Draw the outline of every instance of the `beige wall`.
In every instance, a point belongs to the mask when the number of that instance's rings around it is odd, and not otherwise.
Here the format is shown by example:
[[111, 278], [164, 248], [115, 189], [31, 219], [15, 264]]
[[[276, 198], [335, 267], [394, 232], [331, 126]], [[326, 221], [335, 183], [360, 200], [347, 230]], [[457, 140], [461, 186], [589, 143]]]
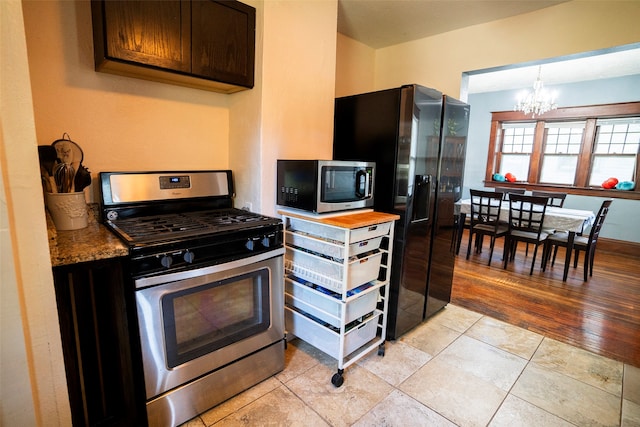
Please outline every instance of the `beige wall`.
[[335, 97], [338, 97], [367, 92], [373, 89], [375, 85], [375, 60], [376, 50], [364, 44], [349, 38], [341, 34], [338, 34], [337, 41], [336, 74]]
[[46, 145], [61, 137], [66, 131], [84, 150], [84, 163], [95, 177], [98, 172], [116, 170], [154, 170], [226, 168], [229, 161], [229, 112], [227, 95], [102, 73], [94, 72], [90, 1], [28, 1], [23, 2], [28, 53], [32, 87], [37, 140], [39, 145]]
[[[275, 213], [273, 199], [276, 156], [309, 158], [331, 156], [336, 39], [337, 1], [248, 1], [258, 10], [256, 84], [253, 90], [227, 95], [96, 72], [93, 63], [90, 3], [86, 1], [28, 1], [24, 2], [25, 23], [34, 100], [36, 131], [39, 145], [49, 144], [66, 132], [83, 148], [87, 165], [95, 177], [98, 172], [112, 170], [157, 170], [230, 168], [234, 170], [238, 207], [250, 203], [265, 213]], [[92, 201], [97, 201], [97, 188], [94, 180]]]
[[0, 149], [2, 162], [0, 166], [2, 190], [0, 194], [0, 272], [0, 425], [8, 426], [57, 425], [70, 426], [70, 417], [52, 277], [36, 146], [36, 136], [24, 34], [23, 16], [20, 2], [15, 0], [0, 1]]
[[260, 156], [261, 173], [257, 177], [261, 182], [261, 196], [259, 211], [268, 214], [275, 214], [275, 191], [276, 159], [281, 158], [331, 158], [332, 153], [333, 103], [335, 80], [337, 11], [337, 1], [303, 1], [291, 0], [284, 1], [266, 0], [265, 4], [264, 46], [262, 75], [263, 109], [260, 128], [262, 142]]
[[[454, 97], [460, 97], [461, 76], [463, 72], [596, 50], [640, 41], [640, 27], [637, 20], [640, 15], [640, 1], [588, 1], [576, 0], [530, 13], [485, 24], [478, 25], [382, 49], [375, 50], [375, 83], [371, 89], [381, 89], [399, 86], [403, 84], [416, 83], [435, 88]], [[352, 69], [362, 68], [362, 59], [354, 54]], [[345, 92], [342, 74], [338, 74], [336, 85]], [[338, 58], [343, 58], [343, 44], [339, 44]], [[364, 59], [365, 66], [369, 59]]]

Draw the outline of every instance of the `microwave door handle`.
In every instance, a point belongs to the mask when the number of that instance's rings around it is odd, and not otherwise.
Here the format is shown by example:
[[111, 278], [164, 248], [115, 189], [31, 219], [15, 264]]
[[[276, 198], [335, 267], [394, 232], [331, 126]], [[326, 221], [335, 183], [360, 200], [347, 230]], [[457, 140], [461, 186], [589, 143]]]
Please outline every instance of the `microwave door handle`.
[[329, 168], [327, 168], [325, 172], [325, 185], [326, 189], [331, 189], [335, 188], [335, 177], [333, 171]]
[[365, 185], [364, 190], [365, 198], [370, 198], [373, 196], [370, 190], [371, 189], [370, 182], [371, 178], [371, 174], [365, 171]]
[[359, 199], [363, 199], [369, 197], [368, 191], [369, 185], [369, 176], [365, 170], [360, 170], [356, 171], [355, 194]]

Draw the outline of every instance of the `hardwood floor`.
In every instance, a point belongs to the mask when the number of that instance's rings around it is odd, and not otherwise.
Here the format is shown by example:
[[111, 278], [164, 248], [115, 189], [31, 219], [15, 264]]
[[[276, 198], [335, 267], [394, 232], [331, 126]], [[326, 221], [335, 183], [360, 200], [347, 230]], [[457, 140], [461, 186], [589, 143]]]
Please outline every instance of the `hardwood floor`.
[[468, 235], [465, 229], [459, 254], [456, 259], [451, 303], [575, 346], [640, 368], [640, 251], [637, 244], [629, 250], [619, 250], [613, 241], [604, 242], [602, 238], [598, 243], [593, 274], [587, 282], [583, 282], [583, 253], [577, 268], [570, 267], [567, 282], [562, 282], [564, 251], [560, 248], [554, 267], [548, 266], [546, 272], [541, 272], [540, 265], [542, 246], [539, 250], [533, 275], [528, 275], [532, 257], [532, 247], [525, 259], [525, 244], [518, 248], [515, 260], [504, 270], [502, 264], [502, 239], [497, 240], [491, 266], [487, 266], [489, 251], [489, 241], [485, 240], [482, 254], [473, 253], [466, 261]]

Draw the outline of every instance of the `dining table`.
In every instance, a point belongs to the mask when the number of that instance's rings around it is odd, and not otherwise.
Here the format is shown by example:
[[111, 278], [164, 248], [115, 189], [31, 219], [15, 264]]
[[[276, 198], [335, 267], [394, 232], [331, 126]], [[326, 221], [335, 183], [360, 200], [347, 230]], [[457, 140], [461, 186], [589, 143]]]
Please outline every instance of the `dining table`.
[[[543, 228], [558, 231], [563, 231], [568, 233], [568, 239], [563, 276], [563, 281], [567, 280], [573, 245], [576, 233], [581, 233], [593, 223], [595, 219], [595, 215], [593, 211], [550, 206], [547, 206], [543, 223]], [[471, 214], [471, 199], [463, 199], [456, 203], [456, 210], [460, 217], [458, 221], [459, 227], [463, 227], [467, 214]], [[509, 214], [510, 202], [507, 200], [501, 202], [500, 217], [500, 221], [507, 223], [509, 222]], [[457, 233], [462, 233], [461, 228]]]

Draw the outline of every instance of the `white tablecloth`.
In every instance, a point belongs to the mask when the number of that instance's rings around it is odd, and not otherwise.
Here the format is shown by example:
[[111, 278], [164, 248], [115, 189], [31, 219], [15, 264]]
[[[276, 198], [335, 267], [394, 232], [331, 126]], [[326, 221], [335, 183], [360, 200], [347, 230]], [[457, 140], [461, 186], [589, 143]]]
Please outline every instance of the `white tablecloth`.
[[[581, 232], [593, 223], [595, 215], [592, 211], [563, 208], [548, 206], [546, 210], [543, 227], [547, 229], [552, 229], [560, 231]], [[503, 201], [500, 212], [500, 219], [506, 223], [509, 219], [509, 201]], [[471, 199], [464, 199], [459, 202], [460, 213], [471, 214]]]

